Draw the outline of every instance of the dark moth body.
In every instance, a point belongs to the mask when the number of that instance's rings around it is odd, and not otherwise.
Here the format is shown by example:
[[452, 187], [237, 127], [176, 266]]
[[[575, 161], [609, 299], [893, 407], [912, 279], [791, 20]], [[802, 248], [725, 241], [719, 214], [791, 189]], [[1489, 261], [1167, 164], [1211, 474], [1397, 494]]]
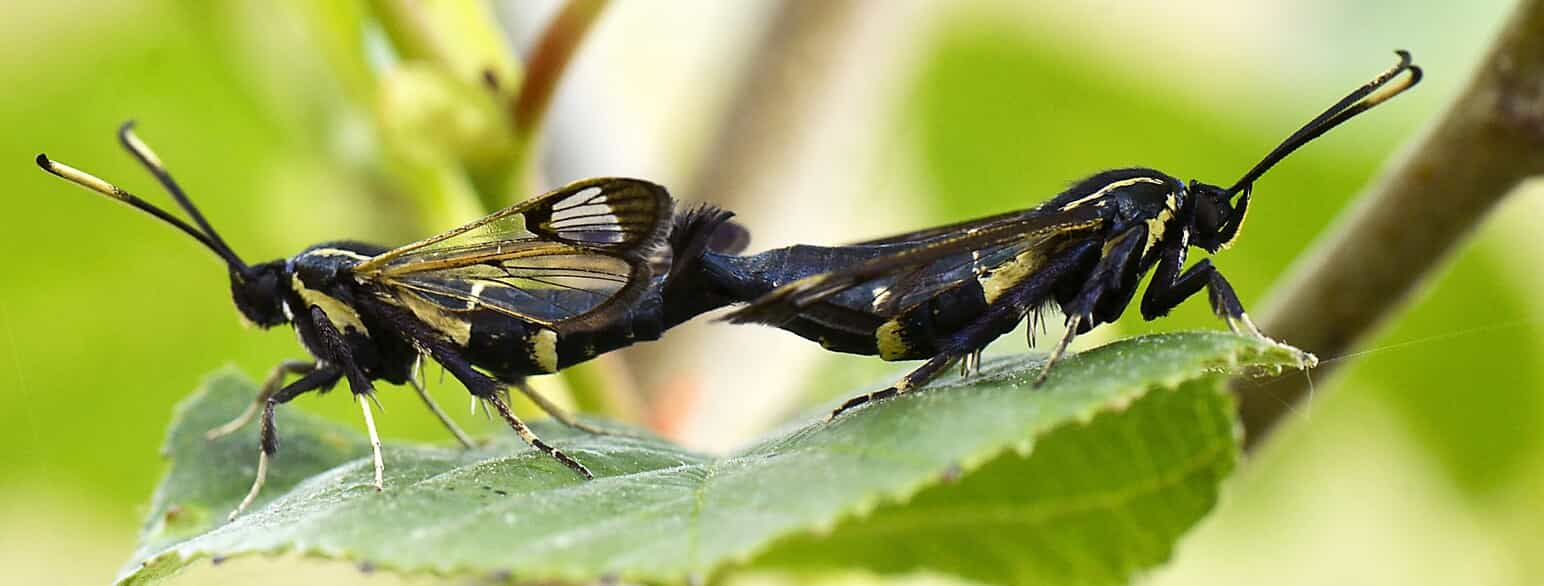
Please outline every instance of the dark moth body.
[[278, 450], [274, 408], [306, 393], [330, 389], [345, 379], [359, 404], [374, 448], [375, 486], [383, 489], [383, 462], [371, 407], [375, 380], [409, 384], [464, 446], [472, 443], [435, 403], [415, 377], [422, 359], [432, 359], [507, 422], [526, 442], [587, 479], [594, 476], [585, 466], [538, 438], [509, 408], [503, 390], [512, 386], [565, 424], [588, 431], [600, 431], [578, 421], [525, 384], [525, 377], [553, 372], [611, 350], [658, 337], [669, 326], [696, 314], [667, 299], [688, 294], [672, 276], [686, 274], [730, 215], [710, 206], [673, 216], [673, 202], [662, 186], [626, 177], [581, 180], [442, 233], [394, 249], [346, 240], [313, 246], [290, 258], [248, 266], [217, 234], [148, 147], [125, 124], [118, 135], [124, 147], [151, 171], [192, 220], [187, 222], [101, 179], [39, 154], [37, 164], [50, 173], [142, 211], [178, 229], [222, 258], [227, 264], [233, 302], [246, 320], [264, 329], [289, 323], [313, 361], [285, 361], [273, 369], [249, 410], [207, 434], [212, 440], [236, 431], [260, 413], [258, 474], [236, 513], [252, 503], [263, 485], [269, 459]]
[[[664, 279], [656, 279], [637, 302], [626, 307], [620, 316], [597, 328], [563, 328], [515, 318], [456, 299], [442, 296], [405, 294], [355, 279], [351, 267], [387, 249], [357, 242], [338, 242], [316, 245], [283, 262], [284, 312], [292, 316], [296, 307], [322, 306], [333, 327], [343, 334], [353, 360], [369, 379], [405, 384], [420, 354], [409, 333], [398, 327], [404, 309], [426, 330], [455, 345], [467, 363], [503, 382], [517, 383], [530, 376], [552, 373], [636, 342], [657, 340], [666, 328], [663, 312]], [[291, 322], [306, 349], [325, 363], [328, 347], [315, 326], [304, 319]], [[555, 306], [579, 306], [589, 303], [590, 292], [554, 289], [540, 292], [544, 299]], [[508, 295], [501, 291], [478, 291], [477, 296]]]
[[304, 348], [325, 365], [331, 357], [326, 340], [313, 321], [294, 318], [297, 308], [307, 312], [312, 305], [322, 308], [332, 326], [342, 335], [353, 361], [369, 379], [405, 384], [411, 375], [418, 353], [409, 340], [393, 330], [388, 321], [362, 300], [375, 294], [365, 290], [349, 276], [350, 269], [361, 260], [385, 251], [385, 247], [355, 242], [335, 242], [312, 246], [289, 260], [273, 262], [280, 275], [281, 311], [286, 315]]
[[[245, 317], [263, 327], [290, 323], [321, 371], [338, 370], [358, 386], [371, 380], [407, 383], [419, 358], [427, 356], [441, 363], [477, 397], [490, 398], [500, 387], [494, 380], [520, 384], [528, 376], [546, 374], [638, 341], [657, 339], [665, 327], [661, 310], [666, 276], [655, 275], [649, 258], [666, 247], [665, 236], [674, 236], [682, 246], [692, 247], [693, 230], [709, 232], [728, 215], [715, 212], [682, 215], [682, 228], [671, 235], [670, 201], [657, 186], [619, 180], [591, 180], [551, 194], [524, 208], [397, 250], [359, 242], [331, 242], [310, 247], [295, 256], [231, 272], [233, 295]], [[630, 209], [647, 216], [628, 229], [619, 218]]]
[[1066, 318], [1066, 332], [1051, 352], [1037, 385], [1076, 335], [1117, 319], [1136, 297], [1145, 274], [1153, 274], [1140, 302], [1143, 318], [1156, 319], [1205, 287], [1213, 311], [1233, 329], [1261, 337], [1227, 280], [1205, 259], [1186, 267], [1191, 246], [1213, 254], [1232, 243], [1244, 221], [1254, 181], [1291, 152], [1343, 122], [1417, 84], [1421, 74], [1402, 50], [1399, 63], [1348, 95], [1286, 139], [1230, 187], [1181, 180], [1150, 168], [1115, 169], [1092, 175], [1036, 207], [843, 247], [796, 246], [741, 258], [710, 254], [704, 261], [705, 280], [720, 287], [724, 295], [750, 302], [729, 315], [729, 321], [772, 324], [841, 352], [877, 355], [888, 360], [928, 359], [892, 387], [848, 401], [836, 413], [871, 400], [909, 391], [959, 360], [965, 372], [974, 371], [984, 346], [1046, 308], [1059, 308]]
[[[1087, 209], [1035, 240], [1033, 246], [1011, 245], [947, 253], [910, 271], [891, 273], [830, 294], [783, 317], [780, 327], [839, 352], [879, 356], [886, 360], [927, 359], [962, 343], [954, 339], [985, 315], [992, 304], [1019, 285], [1033, 284], [1032, 303], [1024, 304], [1026, 312], [1072, 303], [1097, 266], [1098, 254], [1114, 235], [1140, 245], [1130, 247], [1112, 275], [1112, 287], [1096, 298], [1091, 318], [1081, 330], [1118, 319], [1132, 299], [1142, 275], [1158, 261], [1161, 236], [1173, 228], [1189, 197], [1182, 182], [1151, 169], [1124, 169], [1102, 173], [1081, 182], [1037, 208], [1003, 217], [1019, 220]], [[794, 282], [860, 266], [864, 263], [937, 246], [956, 231], [936, 230], [854, 245], [827, 247], [798, 245], [743, 257], [709, 253], [701, 264], [729, 296], [751, 302]], [[994, 339], [1014, 328], [1023, 315], [1015, 315], [971, 335]]]

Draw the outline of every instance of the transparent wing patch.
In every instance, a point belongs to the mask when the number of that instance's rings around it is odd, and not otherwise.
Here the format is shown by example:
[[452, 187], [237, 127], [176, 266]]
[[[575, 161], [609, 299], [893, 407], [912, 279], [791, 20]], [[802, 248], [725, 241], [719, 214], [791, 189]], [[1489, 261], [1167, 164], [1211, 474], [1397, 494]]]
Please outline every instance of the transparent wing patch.
[[476, 264], [486, 257], [519, 252], [526, 245], [561, 243], [595, 250], [602, 253], [629, 256], [645, 256], [665, 238], [669, 230], [672, 202], [663, 187], [642, 180], [613, 178], [583, 180], [519, 203], [457, 228], [383, 253], [357, 266], [355, 272], [366, 277], [375, 274], [401, 274], [415, 271], [415, 265], [428, 262], [438, 267], [458, 259]]
[[437, 270], [428, 270], [387, 278], [384, 282], [402, 294], [412, 295], [441, 311], [460, 313], [483, 309], [544, 324], [552, 324], [592, 312], [615, 297], [635, 279], [636, 265], [621, 259], [581, 252], [568, 254], [552, 254]]
[[481, 309], [545, 324], [602, 322], [612, 314], [603, 308], [624, 307], [629, 300], [647, 288], [651, 269], [648, 260], [669, 231], [672, 202], [667, 192], [656, 184], [634, 179], [604, 178], [580, 181], [523, 202], [447, 232], [378, 255], [353, 267], [357, 279], [378, 284], [436, 311], [465, 312]]

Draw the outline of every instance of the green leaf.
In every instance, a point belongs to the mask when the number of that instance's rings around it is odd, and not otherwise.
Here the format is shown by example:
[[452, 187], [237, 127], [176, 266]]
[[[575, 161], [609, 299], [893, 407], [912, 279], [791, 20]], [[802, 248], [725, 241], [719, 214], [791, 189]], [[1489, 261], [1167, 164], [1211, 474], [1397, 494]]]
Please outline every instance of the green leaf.
[[1148, 394], [1136, 400], [1129, 412], [1099, 415], [1084, 426], [1063, 426], [1042, 437], [1029, 458], [1015, 453], [1000, 456], [959, 481], [930, 486], [906, 502], [884, 506], [825, 535], [806, 535], [788, 539], [760, 558], [761, 566], [834, 569], [859, 566], [891, 574], [925, 569], [944, 572], [988, 583], [1019, 584], [1120, 584], [1139, 571], [1170, 559], [1174, 542], [1215, 505], [1218, 484], [1233, 468], [1237, 450], [1231, 396], [1219, 392], [1215, 375], [1183, 383], [1179, 390]]
[[660, 440], [578, 434], [544, 424], [537, 431], [597, 472], [598, 479], [583, 483], [560, 465], [507, 436], [476, 450], [388, 444], [386, 490], [375, 492], [365, 444], [357, 434], [290, 408], [278, 414], [282, 445], [265, 492], [252, 509], [229, 524], [223, 519], [249, 486], [257, 454], [252, 437], [205, 441], [201, 433], [239, 411], [256, 391], [233, 374], [219, 374], [180, 408], [166, 444], [172, 468], [154, 497], [140, 547], [119, 578], [124, 583], [152, 583], [201, 558], [288, 552], [368, 563], [376, 568], [449, 574], [506, 572], [521, 580], [592, 580], [605, 576], [648, 581], [679, 581], [750, 563], [791, 570], [860, 565], [881, 572], [928, 568], [992, 582], [1034, 577], [1086, 583], [1117, 582], [1168, 557], [1175, 539], [1209, 510], [1237, 452], [1231, 401], [1219, 389], [1223, 373], [1242, 367], [1273, 369], [1301, 364], [1293, 349], [1220, 333], [1185, 333], [1125, 340], [1067, 358], [1041, 390], [1029, 388], [1040, 359], [1015, 357], [987, 361], [979, 375], [966, 381], [950, 375], [917, 393], [868, 406], [826, 424], [814, 413], [729, 456], [692, 453]]

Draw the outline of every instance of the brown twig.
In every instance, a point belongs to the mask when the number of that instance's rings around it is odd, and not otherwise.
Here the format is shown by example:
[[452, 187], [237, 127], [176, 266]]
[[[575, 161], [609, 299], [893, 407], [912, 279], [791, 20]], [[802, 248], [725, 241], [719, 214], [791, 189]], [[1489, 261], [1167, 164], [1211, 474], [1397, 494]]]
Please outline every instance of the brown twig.
[[[1527, 178], [1544, 173], [1544, 0], [1524, 0], [1511, 16], [1487, 57], [1451, 106], [1403, 158], [1386, 170], [1337, 228], [1301, 260], [1262, 314], [1261, 328], [1269, 334], [1322, 356], [1336, 356], [1352, 348], [1403, 307], [1411, 292], [1459, 246], [1497, 203]], [[1240, 408], [1248, 448], [1257, 447], [1270, 431], [1307, 393], [1304, 377], [1290, 372], [1262, 384], [1252, 383], [1240, 395]]]

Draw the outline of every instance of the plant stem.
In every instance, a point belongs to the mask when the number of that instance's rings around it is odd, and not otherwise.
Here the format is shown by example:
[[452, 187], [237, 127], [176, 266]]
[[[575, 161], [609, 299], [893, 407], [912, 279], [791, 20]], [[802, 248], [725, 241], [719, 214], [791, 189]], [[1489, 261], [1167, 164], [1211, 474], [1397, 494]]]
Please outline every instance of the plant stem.
[[[1378, 179], [1350, 213], [1299, 262], [1269, 302], [1260, 322], [1264, 332], [1322, 356], [1339, 356], [1360, 343], [1405, 305], [1410, 295], [1459, 246], [1497, 203], [1527, 178], [1544, 173], [1544, 0], [1523, 0], [1468, 84], [1425, 135]], [[1304, 376], [1289, 372], [1261, 384], [1252, 381], [1239, 397], [1247, 448], [1256, 448], [1280, 419], [1295, 408], [1307, 392]], [[1320, 369], [1334, 368], [1332, 361]]]
[[517, 154], [515, 158], [523, 168], [515, 170], [511, 185], [521, 185], [524, 167], [530, 164], [534, 137], [545, 117], [558, 83], [576, 51], [608, 4], [608, 0], [570, 0], [560, 10], [538, 39], [527, 62], [526, 77], [519, 90], [508, 103], [509, 118], [516, 141]]
[[[370, 0], [371, 12], [386, 34], [399, 60], [405, 63], [428, 63], [446, 72], [453, 81], [472, 88], [483, 88], [485, 79], [490, 77], [510, 86], [517, 86], [523, 72], [486, 4], [476, 2], [425, 2], [418, 0]], [[521, 167], [511, 147], [504, 147], [502, 151], [482, 154], [477, 160], [464, 160], [457, 155], [448, 155], [444, 161], [427, 162], [399, 156], [393, 163], [399, 175], [420, 175], [412, 181], [415, 196], [438, 217], [428, 227], [435, 229], [464, 222], [502, 206], [509, 197], [507, 184], [499, 180], [512, 175], [508, 169]], [[445, 191], [417, 191], [424, 186], [453, 185], [457, 189]], [[491, 97], [487, 107], [497, 112]]]
[[[490, 107], [502, 117], [493, 128], [502, 138], [506, 130], [513, 139], [506, 148], [493, 141], [474, 141], [486, 150], [472, 157], [465, 151], [452, 150], [439, 159], [414, 161], [404, 156], [393, 166], [434, 217], [430, 224], [437, 228], [459, 224], [539, 192], [541, 187], [528, 179], [533, 143], [559, 81], [574, 53], [606, 5], [606, 0], [572, 0], [566, 3], [538, 39], [527, 67], [522, 67], [486, 5], [479, 2], [426, 2], [419, 0], [371, 0], [370, 6], [406, 68], [412, 62], [429, 63], [449, 74], [452, 82], [478, 90], [456, 95], [471, 99], [488, 98]], [[642, 413], [623, 363], [616, 358], [604, 356], [591, 363], [572, 367], [547, 385], [546, 392], [568, 392], [583, 410], [597, 410], [622, 421], [639, 421]], [[423, 107], [444, 107], [435, 102]]]
[[462, 81], [479, 86], [486, 75], [493, 74], [504, 84], [518, 84], [522, 71], [519, 62], [510, 51], [490, 9], [481, 2], [424, 2], [420, 0], [372, 0], [370, 4], [373, 14], [387, 34], [399, 59], [403, 61], [426, 61], [438, 63]]
[[[788, 159], [806, 145], [820, 106], [829, 100], [845, 55], [851, 55], [857, 37], [852, 32], [863, 20], [863, 4], [850, 0], [780, 2], [768, 12], [768, 21], [733, 81], [728, 106], [712, 126], [710, 141], [684, 185], [671, 188], [677, 197], [687, 200], [706, 200], [735, 211], [754, 206], [754, 200], [767, 184], [796, 168]], [[696, 422], [711, 421], [721, 429], [730, 429], [749, 419], [737, 414], [718, 413], [694, 378], [680, 373], [701, 371], [701, 353], [722, 342], [703, 330], [683, 328], [673, 331], [669, 349], [649, 344], [636, 347], [626, 355], [644, 388], [652, 391], [647, 419], [656, 430], [667, 435], [686, 433], [691, 440], [702, 437]], [[875, 3], [870, 13], [886, 7]]]
[[[522, 197], [525, 191], [539, 191], [524, 188], [530, 183], [526, 174], [534, 161], [535, 139], [542, 126], [558, 84], [576, 52], [608, 4], [608, 0], [569, 0], [557, 13], [538, 38], [527, 61], [523, 83], [507, 102], [507, 112], [514, 140], [513, 164], [501, 179], [511, 197], [499, 205], [506, 205]], [[561, 376], [579, 411], [603, 413], [617, 420], [636, 423], [642, 420], [642, 408], [636, 386], [625, 362], [615, 355], [607, 355], [566, 369]]]
[[790, 2], [780, 5], [739, 81], [727, 113], [721, 121], [705, 160], [699, 164], [697, 174], [686, 192], [687, 197], [704, 198], [729, 207], [748, 196], [747, 187], [772, 172], [767, 162], [787, 155], [801, 132], [809, 130], [805, 121], [813, 103], [818, 103], [830, 88], [828, 76], [836, 59], [811, 57], [837, 55], [852, 42], [849, 36], [860, 13], [860, 5], [849, 0], [829, 0], [813, 2]]

